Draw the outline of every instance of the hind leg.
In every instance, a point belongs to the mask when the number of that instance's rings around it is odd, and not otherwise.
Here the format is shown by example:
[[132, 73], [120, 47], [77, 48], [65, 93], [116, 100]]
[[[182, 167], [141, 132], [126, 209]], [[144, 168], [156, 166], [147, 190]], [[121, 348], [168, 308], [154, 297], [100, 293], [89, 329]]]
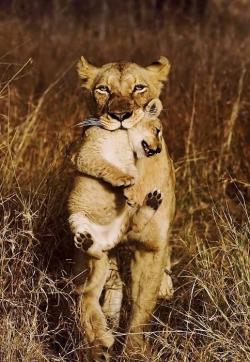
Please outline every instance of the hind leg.
[[[170, 222], [166, 220], [166, 216], [163, 214], [165, 218], [155, 219], [150, 221], [139, 235], [136, 241], [136, 250], [131, 265], [131, 293], [132, 305], [131, 318], [129, 324], [127, 341], [125, 351], [132, 356], [135, 353], [143, 353], [147, 346], [144, 336], [146, 331], [150, 329], [150, 318], [156, 304], [164, 276], [164, 272], [168, 259], [170, 262], [170, 250], [168, 244], [168, 231]], [[133, 239], [129, 242], [133, 243]], [[169, 280], [165, 286], [169, 284]]]

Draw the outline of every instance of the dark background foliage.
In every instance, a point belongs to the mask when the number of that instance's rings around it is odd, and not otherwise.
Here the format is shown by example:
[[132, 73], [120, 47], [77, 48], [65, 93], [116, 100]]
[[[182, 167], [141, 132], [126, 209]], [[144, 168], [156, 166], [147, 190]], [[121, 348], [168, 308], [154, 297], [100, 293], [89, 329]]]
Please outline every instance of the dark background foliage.
[[162, 116], [167, 144], [175, 163], [177, 183], [177, 212], [172, 234], [175, 294], [171, 302], [162, 302], [157, 310], [151, 339], [158, 354], [158, 361], [245, 361], [250, 359], [249, 334], [249, 232], [250, 126], [250, 88], [249, 75], [250, 41], [249, 27], [250, 9], [248, 1], [200, 0], [90, 1], [72, 0], [34, 1], [0, 1], [0, 213], [1, 269], [0, 274], [1, 296], [0, 359], [4, 361], [60, 361], [85, 360], [87, 347], [75, 320], [75, 301], [71, 285], [72, 239], [67, 226], [66, 200], [72, 173], [65, 157], [67, 145], [81, 133], [74, 125], [86, 115], [86, 101], [74, 68], [81, 54], [97, 65], [116, 60], [130, 60], [146, 65], [163, 55], [168, 57], [172, 65], [170, 79], [162, 94], [164, 109]]

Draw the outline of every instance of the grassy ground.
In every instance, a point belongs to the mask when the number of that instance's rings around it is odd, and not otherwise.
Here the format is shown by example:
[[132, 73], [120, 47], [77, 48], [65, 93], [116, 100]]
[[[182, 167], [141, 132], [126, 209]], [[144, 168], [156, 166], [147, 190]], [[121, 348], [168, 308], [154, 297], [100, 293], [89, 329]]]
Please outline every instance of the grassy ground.
[[[79, 86], [74, 66], [81, 54], [98, 64], [117, 59], [134, 60], [142, 64], [150, 63], [161, 55], [167, 56], [172, 64], [171, 77], [162, 97], [165, 108], [162, 117], [165, 127], [166, 140], [175, 163], [177, 182], [177, 213], [172, 235], [174, 263], [173, 278], [176, 292], [172, 301], [161, 303], [155, 313], [153, 332], [150, 338], [157, 352], [157, 361], [250, 361], [250, 292], [249, 249], [250, 227], [249, 213], [250, 189], [250, 91], [249, 61], [250, 57], [249, 4], [239, 0], [229, 6], [220, 1], [209, 2], [205, 13], [199, 17], [194, 7], [187, 13], [179, 7], [153, 7], [154, 1], [136, 3], [131, 0], [115, 7], [116, 2], [91, 2], [78, 8], [80, 2], [55, 2], [42, 11], [33, 4], [30, 9], [20, 5], [23, 1], [17, 1], [0, 13], [0, 251], [0, 309], [0, 360], [8, 362], [25, 361], [69, 361], [86, 360], [86, 344], [78, 329], [74, 313], [75, 305], [70, 272], [72, 252], [72, 240], [67, 225], [66, 199], [72, 175], [65, 157], [67, 146], [80, 131], [73, 126], [82, 119], [86, 111], [83, 91]], [[133, 14], [127, 18], [129, 10]]]

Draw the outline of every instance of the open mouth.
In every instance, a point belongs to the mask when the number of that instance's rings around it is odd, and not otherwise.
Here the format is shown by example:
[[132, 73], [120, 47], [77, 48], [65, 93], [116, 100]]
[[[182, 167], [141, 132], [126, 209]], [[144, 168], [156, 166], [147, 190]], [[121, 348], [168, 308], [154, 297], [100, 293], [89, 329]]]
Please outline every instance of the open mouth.
[[159, 146], [155, 149], [150, 148], [146, 141], [143, 140], [141, 143], [142, 146], [146, 156], [149, 157], [150, 157], [161, 152], [161, 147], [159, 147]]
[[147, 143], [147, 142], [143, 140], [141, 143], [146, 156], [149, 157], [153, 156], [156, 152], [155, 150], [151, 149], [150, 148]]

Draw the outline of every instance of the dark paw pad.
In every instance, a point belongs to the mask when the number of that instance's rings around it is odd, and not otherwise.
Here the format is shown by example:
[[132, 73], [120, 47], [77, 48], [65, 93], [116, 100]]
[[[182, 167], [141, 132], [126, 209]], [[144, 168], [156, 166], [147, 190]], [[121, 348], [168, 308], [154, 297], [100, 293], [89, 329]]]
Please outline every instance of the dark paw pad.
[[76, 235], [75, 240], [75, 245], [76, 247], [81, 249], [85, 251], [86, 251], [92, 246], [94, 242], [90, 233], [86, 232], [82, 233], [80, 233]]
[[146, 205], [150, 207], [155, 210], [157, 210], [162, 202], [162, 196], [160, 191], [158, 190], [153, 191], [155, 192], [150, 192], [146, 197]]

